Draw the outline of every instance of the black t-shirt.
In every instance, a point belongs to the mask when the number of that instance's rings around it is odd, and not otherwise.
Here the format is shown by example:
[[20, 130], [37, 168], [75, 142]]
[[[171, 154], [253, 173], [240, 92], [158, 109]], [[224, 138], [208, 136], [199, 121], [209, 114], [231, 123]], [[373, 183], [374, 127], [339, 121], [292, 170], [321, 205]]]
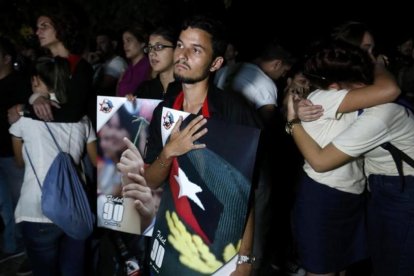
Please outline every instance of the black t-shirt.
[[144, 82], [139, 86], [134, 94], [137, 98], [154, 99], [165, 99], [171, 97], [175, 97], [178, 93], [182, 91], [182, 87], [181, 82], [176, 81], [169, 83], [166, 93], [164, 95], [164, 89], [161, 82], [158, 77], [153, 79]]
[[[241, 97], [237, 93], [225, 92], [218, 88], [212, 85], [210, 85], [207, 96], [207, 100], [210, 116], [212, 118], [222, 120], [226, 122], [248, 126], [262, 128], [262, 125], [255, 110]], [[160, 123], [161, 123], [162, 110], [163, 106], [172, 108], [176, 97], [172, 97], [163, 101], [155, 108], [149, 128], [149, 135], [145, 159], [144, 159], [147, 164], [154, 162], [154, 161], [162, 150], [163, 146], [162, 144], [161, 127]]]

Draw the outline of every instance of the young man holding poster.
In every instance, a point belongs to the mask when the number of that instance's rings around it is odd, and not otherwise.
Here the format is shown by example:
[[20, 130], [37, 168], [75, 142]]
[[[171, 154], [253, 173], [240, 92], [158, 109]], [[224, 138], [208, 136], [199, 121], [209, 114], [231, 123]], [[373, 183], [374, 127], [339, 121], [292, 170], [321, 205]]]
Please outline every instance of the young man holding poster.
[[[194, 210], [194, 202], [204, 211], [210, 200], [215, 200], [214, 196], [202, 197], [205, 189], [199, 187], [190, 181], [185, 182], [186, 186], [182, 185], [181, 178], [182, 170], [177, 164], [177, 158], [198, 152], [193, 150], [204, 149], [207, 145], [198, 139], [206, 137], [207, 129], [207, 119], [217, 119], [228, 124], [242, 125], [257, 128], [260, 124], [256, 114], [241, 98], [234, 94], [222, 91], [213, 85], [210, 79], [210, 75], [221, 67], [226, 47], [225, 35], [220, 23], [209, 18], [199, 16], [195, 16], [186, 21], [183, 25], [174, 54], [174, 78], [182, 82], [183, 90], [177, 97], [165, 100], [155, 109], [150, 127], [150, 137], [148, 141], [145, 163], [149, 164], [145, 171], [145, 178], [152, 189], [159, 188], [170, 176], [170, 182], [175, 180], [180, 185], [179, 194], [174, 195], [174, 188], [171, 188], [175, 204], [184, 198], [188, 199], [186, 205], [188, 209], [181, 214], [177, 207], [178, 217], [173, 211], [170, 218], [169, 211], [165, 211], [170, 232], [174, 223], [196, 233], [191, 236], [202, 237], [201, 241], [213, 247], [215, 243], [214, 239], [216, 229], [212, 230], [214, 234], [211, 235], [197, 216], [200, 211]], [[174, 240], [174, 235], [163, 236], [159, 230], [153, 234], [154, 243], [151, 255], [152, 262], [151, 266], [154, 274], [169, 273], [165, 269], [168, 257], [163, 257], [164, 263], [159, 258], [160, 247], [156, 248], [156, 243], [171, 243], [179, 252], [179, 241]], [[252, 260], [250, 255], [251, 251], [252, 227], [246, 226], [242, 244], [239, 252], [240, 256], [235, 275], [249, 275], [244, 273], [250, 273]], [[163, 115], [163, 107], [168, 107], [196, 115], [184, 128], [182, 115], [178, 119]], [[172, 127], [171, 135], [164, 145], [160, 128], [167, 128]], [[183, 254], [179, 256], [183, 267], [190, 268], [193, 260], [182, 261]], [[161, 206], [169, 200], [164, 194], [161, 202]], [[201, 265], [190, 275], [198, 275], [196, 271], [201, 272]], [[186, 222], [189, 228], [180, 223], [180, 219]], [[188, 186], [195, 190], [185, 191]], [[207, 264], [209, 260], [204, 259], [203, 265]], [[206, 164], [212, 168], [216, 164]], [[248, 225], [252, 226], [251, 222], [250, 215]], [[232, 190], [236, 198], [237, 191]], [[185, 218], [187, 210], [190, 214]], [[171, 126], [168, 122], [176, 124]], [[204, 270], [211, 272], [216, 270]]]

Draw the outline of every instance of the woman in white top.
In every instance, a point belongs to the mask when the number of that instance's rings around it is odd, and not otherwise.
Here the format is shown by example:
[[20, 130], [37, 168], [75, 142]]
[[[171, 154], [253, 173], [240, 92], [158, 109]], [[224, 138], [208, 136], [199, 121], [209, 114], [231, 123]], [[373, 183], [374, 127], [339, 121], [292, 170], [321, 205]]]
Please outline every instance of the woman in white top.
[[[413, 114], [406, 108], [393, 102], [368, 108], [356, 116], [353, 123], [329, 142], [322, 144], [315, 142], [316, 138], [310, 136], [302, 124], [295, 124], [291, 130], [295, 141], [311, 168], [317, 172], [324, 173], [340, 167], [363, 155], [365, 159], [365, 174], [368, 178], [370, 194], [368, 202], [368, 244], [372, 260], [374, 275], [412, 275], [414, 268], [414, 176], [414, 169], [406, 164], [402, 164], [403, 176], [399, 176], [397, 166], [389, 152], [379, 146], [386, 142], [390, 142], [413, 159], [414, 155], [414, 125]], [[352, 50], [346, 50], [345, 55], [335, 55], [339, 48], [331, 47], [319, 51], [320, 57], [324, 56], [329, 62], [313, 63], [314, 67], [308, 65], [306, 69], [311, 83], [318, 84], [324, 83], [333, 87], [348, 87], [363, 86], [367, 84], [348, 77], [352, 67], [356, 59], [338, 75], [337, 64], [347, 57]], [[288, 120], [293, 120], [296, 116], [294, 109], [289, 104]], [[339, 97], [329, 97], [341, 105], [343, 100], [339, 93], [334, 93]], [[328, 97], [329, 91], [322, 92]]]
[[[58, 155], [58, 150], [44, 122], [22, 117], [10, 127], [9, 132], [13, 135], [12, 140], [16, 158], [19, 164], [25, 164], [25, 171], [24, 180], [15, 213], [16, 222], [21, 224], [27, 253], [33, 269], [33, 275], [84, 275], [84, 257], [85, 241], [72, 239], [43, 215], [41, 208], [41, 191], [33, 170], [30, 164], [27, 154], [29, 155], [41, 184], [53, 160]], [[66, 93], [67, 83], [70, 78], [70, 70], [68, 60], [58, 57], [41, 57], [35, 62], [32, 78], [32, 88], [35, 93], [48, 93], [51, 99], [62, 103], [66, 102]], [[96, 136], [89, 119], [85, 117], [76, 123], [47, 123], [63, 151], [68, 152], [72, 157], [76, 164], [79, 164], [86, 145], [89, 156], [94, 164], [96, 160]]]
[[[356, 160], [332, 170], [322, 172], [316, 171], [305, 155], [306, 162], [304, 168], [306, 175], [299, 186], [293, 213], [293, 230], [297, 241], [300, 260], [309, 275], [332, 275], [343, 270], [353, 263], [367, 258], [365, 230], [365, 197], [363, 193], [365, 188], [365, 180], [362, 168], [362, 160]], [[352, 110], [352, 102], [358, 99], [358, 106], [354, 104], [354, 108], [366, 107], [379, 102], [386, 102], [397, 96], [399, 92], [394, 83], [384, 71], [378, 69], [375, 76], [374, 71], [374, 65], [367, 53], [356, 47], [338, 42], [310, 55], [305, 64], [305, 76], [320, 88], [312, 92], [308, 97], [314, 104], [323, 105], [324, 113], [322, 117], [315, 121], [302, 123], [307, 134], [313, 138], [321, 146], [328, 144], [338, 135], [345, 130], [355, 121], [358, 116], [357, 112], [349, 113], [342, 113]], [[293, 133], [299, 121], [289, 116], [288, 130]], [[373, 84], [363, 89], [361, 84]], [[349, 85], [356, 83], [360, 85]], [[388, 81], [389, 85], [384, 85]]]

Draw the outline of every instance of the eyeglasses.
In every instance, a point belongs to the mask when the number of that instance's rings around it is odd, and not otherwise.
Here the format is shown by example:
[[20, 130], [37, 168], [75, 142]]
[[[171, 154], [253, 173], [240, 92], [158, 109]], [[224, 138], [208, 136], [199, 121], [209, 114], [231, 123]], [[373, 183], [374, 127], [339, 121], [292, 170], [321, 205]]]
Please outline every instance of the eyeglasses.
[[157, 44], [153, 45], [149, 45], [144, 48], [144, 53], [149, 54], [153, 49], [156, 52], [162, 51], [165, 48], [173, 48], [176, 46], [170, 45]]

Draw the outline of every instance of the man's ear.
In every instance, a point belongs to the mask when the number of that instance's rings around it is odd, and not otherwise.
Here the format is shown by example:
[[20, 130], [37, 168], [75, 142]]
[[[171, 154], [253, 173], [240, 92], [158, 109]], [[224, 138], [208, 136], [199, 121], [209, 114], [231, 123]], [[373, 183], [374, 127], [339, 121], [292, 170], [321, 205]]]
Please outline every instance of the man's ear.
[[220, 56], [216, 58], [212, 63], [210, 67], [210, 72], [214, 72], [221, 68], [222, 65], [224, 61], [224, 58]]

